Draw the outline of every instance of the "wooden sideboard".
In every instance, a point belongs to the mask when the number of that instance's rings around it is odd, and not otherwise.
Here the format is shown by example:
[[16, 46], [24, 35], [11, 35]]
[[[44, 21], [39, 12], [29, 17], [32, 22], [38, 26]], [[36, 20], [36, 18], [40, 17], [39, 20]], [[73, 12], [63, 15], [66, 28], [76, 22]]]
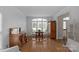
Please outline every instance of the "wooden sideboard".
[[19, 45], [20, 44], [19, 37], [20, 39], [20, 34], [13, 34], [9, 35], [9, 47], [16, 46], [14, 45]]
[[11, 47], [16, 45], [21, 46], [27, 42], [27, 40], [26, 33], [20, 31], [16, 33], [13, 33], [11, 32], [13, 28], [10, 28], [9, 31], [9, 47]]

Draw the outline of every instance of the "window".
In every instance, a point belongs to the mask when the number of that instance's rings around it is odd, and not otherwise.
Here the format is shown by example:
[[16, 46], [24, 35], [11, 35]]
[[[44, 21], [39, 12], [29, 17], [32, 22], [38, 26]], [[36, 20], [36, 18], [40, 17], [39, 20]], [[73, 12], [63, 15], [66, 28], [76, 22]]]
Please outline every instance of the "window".
[[66, 29], [66, 21], [63, 21], [63, 29]]
[[62, 19], [64, 20], [69, 20], [70, 18], [69, 17], [65, 17], [65, 18]]
[[33, 33], [39, 30], [43, 31], [44, 32], [48, 31], [47, 30], [47, 19], [39, 18], [34, 18], [36, 19], [32, 19], [32, 29]]
[[67, 21], [71, 19], [68, 17], [64, 17], [63, 20], [63, 29], [67, 29]]

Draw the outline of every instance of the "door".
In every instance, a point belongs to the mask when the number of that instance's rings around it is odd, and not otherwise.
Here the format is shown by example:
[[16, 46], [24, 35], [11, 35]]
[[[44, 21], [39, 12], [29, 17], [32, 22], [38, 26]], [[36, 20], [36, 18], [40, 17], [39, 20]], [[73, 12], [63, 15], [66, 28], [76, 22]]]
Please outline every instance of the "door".
[[55, 39], [56, 41], [56, 21], [50, 21], [50, 37], [51, 39]]

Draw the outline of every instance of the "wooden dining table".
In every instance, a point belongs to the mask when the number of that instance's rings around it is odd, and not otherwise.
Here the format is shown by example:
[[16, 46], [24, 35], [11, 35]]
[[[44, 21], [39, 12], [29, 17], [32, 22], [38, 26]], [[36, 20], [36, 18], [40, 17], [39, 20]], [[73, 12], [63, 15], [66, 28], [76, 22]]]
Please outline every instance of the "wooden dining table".
[[43, 34], [44, 32], [37, 31], [39, 32], [35, 32], [35, 37], [37, 41], [38, 38], [39, 42], [42, 38], [43, 40]]

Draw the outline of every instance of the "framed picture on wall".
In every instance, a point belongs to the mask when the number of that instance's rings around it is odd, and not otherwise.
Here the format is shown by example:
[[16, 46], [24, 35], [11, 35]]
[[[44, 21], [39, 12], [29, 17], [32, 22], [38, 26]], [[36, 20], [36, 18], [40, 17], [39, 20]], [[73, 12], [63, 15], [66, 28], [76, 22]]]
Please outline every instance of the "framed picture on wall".
[[21, 32], [21, 28], [20, 27], [16, 27], [14, 28], [10, 28], [10, 34], [19, 34]]

